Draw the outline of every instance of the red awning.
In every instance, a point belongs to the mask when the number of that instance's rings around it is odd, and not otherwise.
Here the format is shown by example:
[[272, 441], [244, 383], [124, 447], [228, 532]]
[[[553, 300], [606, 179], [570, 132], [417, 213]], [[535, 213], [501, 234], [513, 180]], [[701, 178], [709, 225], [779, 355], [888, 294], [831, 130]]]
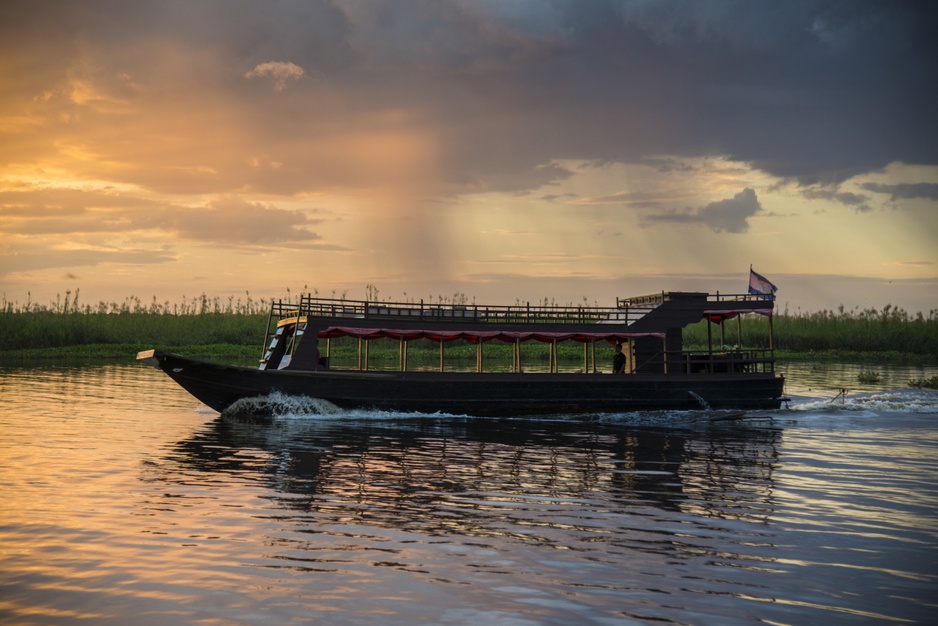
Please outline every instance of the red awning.
[[428, 339], [439, 342], [447, 342], [460, 339], [473, 343], [497, 340], [510, 343], [533, 340], [542, 342], [565, 341], [589, 342], [595, 340], [603, 340], [613, 343], [617, 341], [639, 337], [664, 337], [665, 333], [641, 332], [542, 332], [520, 331], [458, 331], [382, 328], [336, 327], [329, 327], [317, 333], [319, 338], [328, 338], [349, 337], [363, 339], [372, 339], [385, 338], [408, 341], [419, 339]]
[[772, 314], [772, 308], [764, 308], [762, 309], [750, 309], [728, 310], [707, 310], [703, 311], [703, 317], [714, 323], [718, 323], [736, 317], [737, 315], [749, 313], [754, 313], [767, 316]]

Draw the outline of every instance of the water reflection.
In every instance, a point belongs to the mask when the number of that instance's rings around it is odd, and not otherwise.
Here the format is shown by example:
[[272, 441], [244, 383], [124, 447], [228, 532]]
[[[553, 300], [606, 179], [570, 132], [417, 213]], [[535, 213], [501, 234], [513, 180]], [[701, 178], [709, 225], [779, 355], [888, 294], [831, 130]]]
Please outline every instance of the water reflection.
[[[931, 365], [902, 365], [871, 363], [849, 363], [803, 360], [778, 362], [776, 370], [786, 378], [785, 392], [789, 394], [810, 396], [831, 399], [843, 390], [850, 394], [901, 389], [908, 387], [910, 381], [926, 379], [938, 375], [938, 367]], [[877, 380], [873, 382], [860, 382], [860, 375], [865, 372], [876, 374]]]
[[272, 425], [238, 424], [198, 410], [191, 397], [149, 367], [110, 365], [80, 368], [0, 368], [0, 481], [6, 487], [0, 503], [0, 623], [47, 624], [82, 618], [97, 623], [297, 623], [328, 620], [351, 624], [476, 623], [813, 623], [832, 619], [890, 623], [933, 622], [938, 508], [938, 439], [934, 425], [934, 392], [891, 394], [774, 413], [774, 420], [706, 424], [687, 416], [607, 416], [590, 421], [405, 419], [381, 414], [278, 418]]
[[[499, 522], [505, 517], [527, 516], [530, 527], [572, 527], [597, 534], [592, 540], [605, 541], [611, 532], [604, 518], [610, 515], [660, 515], [676, 512], [711, 518], [762, 522], [772, 511], [772, 475], [780, 431], [770, 428], [704, 426], [696, 429], [656, 429], [556, 421], [544, 423], [524, 421], [463, 420], [456, 423], [432, 419], [352, 423], [296, 419], [283, 420], [271, 425], [248, 424], [217, 418], [205, 428], [175, 445], [150, 479], [184, 484], [211, 476], [219, 480], [256, 481], [271, 489], [271, 497], [281, 509], [321, 523], [346, 523], [367, 518], [368, 523], [434, 535], [460, 534], [480, 537], [500, 533]], [[521, 535], [518, 539], [543, 541], [543, 536]]]

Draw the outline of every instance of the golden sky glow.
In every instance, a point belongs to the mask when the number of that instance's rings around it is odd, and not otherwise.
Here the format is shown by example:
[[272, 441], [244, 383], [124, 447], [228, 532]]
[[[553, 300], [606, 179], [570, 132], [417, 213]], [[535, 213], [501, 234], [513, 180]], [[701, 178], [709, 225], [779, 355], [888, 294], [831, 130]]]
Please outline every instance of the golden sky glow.
[[303, 287], [364, 298], [366, 285], [377, 285], [383, 298], [465, 295], [484, 301], [612, 299], [665, 289], [744, 291], [750, 263], [779, 286], [779, 302], [793, 310], [893, 304], [925, 313], [938, 305], [938, 132], [932, 110], [936, 88], [924, 58], [935, 58], [935, 43], [916, 5], [856, 4], [855, 14], [834, 13], [825, 3], [804, 2], [773, 12], [759, 3], [641, 3], [357, 2], [337, 0], [257, 4], [70, 2], [7, 3], [0, 14], [0, 289], [7, 301], [47, 301], [79, 287], [86, 301], [240, 295], [276, 297]]

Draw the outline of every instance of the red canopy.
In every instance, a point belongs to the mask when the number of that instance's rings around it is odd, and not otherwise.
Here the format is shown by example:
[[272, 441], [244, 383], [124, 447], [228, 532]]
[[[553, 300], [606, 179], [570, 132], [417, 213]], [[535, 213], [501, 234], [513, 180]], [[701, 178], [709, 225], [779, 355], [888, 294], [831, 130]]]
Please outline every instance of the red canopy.
[[317, 333], [319, 338], [327, 338], [350, 337], [362, 339], [370, 339], [387, 338], [407, 341], [424, 338], [440, 342], [447, 342], [460, 339], [473, 343], [486, 342], [495, 339], [505, 342], [526, 341], [533, 340], [545, 342], [570, 340], [580, 342], [588, 342], [594, 340], [604, 340], [612, 343], [625, 339], [649, 336], [663, 338], [666, 334], [654, 332], [548, 332], [516, 331], [455, 331], [387, 328], [329, 327]]
[[718, 323], [735, 317], [740, 314], [751, 313], [755, 313], [768, 316], [772, 314], [772, 308], [764, 308], [762, 309], [750, 309], [728, 310], [707, 310], [703, 311], [703, 317], [714, 323]]

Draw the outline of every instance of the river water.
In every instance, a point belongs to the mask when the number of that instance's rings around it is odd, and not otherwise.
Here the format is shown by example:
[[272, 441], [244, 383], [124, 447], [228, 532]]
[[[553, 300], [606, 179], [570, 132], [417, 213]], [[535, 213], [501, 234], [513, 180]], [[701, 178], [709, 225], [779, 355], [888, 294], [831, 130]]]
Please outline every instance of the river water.
[[935, 622], [938, 596], [938, 392], [903, 389], [909, 379], [935, 375], [935, 368], [879, 369], [883, 379], [872, 388], [858, 385], [856, 366], [786, 365], [790, 408], [713, 423], [705, 413], [599, 415], [584, 419], [497, 420], [329, 411], [298, 404], [266, 425], [232, 421], [202, 407], [161, 373], [136, 363], [71, 367], [0, 367], [0, 624], [491, 624], [926, 624]]

